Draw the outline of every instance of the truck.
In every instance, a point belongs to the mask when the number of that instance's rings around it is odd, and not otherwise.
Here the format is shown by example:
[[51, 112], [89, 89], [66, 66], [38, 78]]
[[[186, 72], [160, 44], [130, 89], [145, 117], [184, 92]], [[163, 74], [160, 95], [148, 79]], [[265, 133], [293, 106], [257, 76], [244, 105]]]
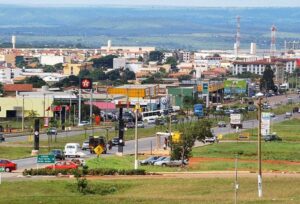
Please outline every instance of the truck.
[[103, 150], [104, 150], [103, 153], [106, 154], [107, 150], [105, 137], [103, 136], [89, 136], [89, 143], [90, 153], [93, 154], [95, 153], [94, 148], [95, 148], [99, 145], [102, 146]]
[[231, 128], [236, 128], [237, 126], [240, 130], [241, 129], [243, 128], [242, 119], [242, 114], [232, 113], [234, 114], [230, 114], [230, 124]]

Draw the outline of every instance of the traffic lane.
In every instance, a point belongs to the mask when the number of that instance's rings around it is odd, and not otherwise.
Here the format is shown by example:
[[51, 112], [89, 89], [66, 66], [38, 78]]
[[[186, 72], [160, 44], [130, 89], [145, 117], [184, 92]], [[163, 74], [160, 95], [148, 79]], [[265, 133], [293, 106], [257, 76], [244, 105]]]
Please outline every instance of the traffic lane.
[[[60, 132], [57, 134], [57, 138], [62, 138], [71, 136], [75, 136], [86, 133], [85, 132], [85, 130], [77, 131], [79, 130], [73, 130], [75, 131], [70, 131]], [[28, 139], [29, 135], [23, 135], [25, 136], [10, 137], [6, 137], [5, 139], [6, 141], [4, 142], [14, 142], [23, 141]], [[86, 130], [86, 132], [88, 135], [96, 131], [103, 130], [102, 128], [96, 128], [93, 130]], [[48, 139], [48, 135], [44, 133], [42, 134], [40, 134], [40, 139], [44, 139], [44, 140]], [[114, 129], [114, 128], [109, 129], [109, 131], [115, 130]], [[54, 141], [55, 135], [52, 136], [52, 137]]]

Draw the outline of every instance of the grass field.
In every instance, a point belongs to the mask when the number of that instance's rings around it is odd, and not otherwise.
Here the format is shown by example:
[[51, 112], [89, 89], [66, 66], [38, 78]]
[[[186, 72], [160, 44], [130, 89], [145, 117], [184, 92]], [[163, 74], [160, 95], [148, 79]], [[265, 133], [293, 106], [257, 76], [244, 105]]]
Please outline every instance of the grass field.
[[[290, 119], [292, 120], [287, 120], [280, 123], [271, 123], [271, 132], [276, 132], [278, 136], [279, 136], [284, 140], [282, 141], [293, 142], [300, 142], [300, 119]], [[250, 140], [257, 140], [257, 128], [253, 129], [249, 129], [241, 132], [248, 132], [250, 135]], [[233, 140], [237, 139], [237, 134], [235, 133], [231, 133], [233, 134], [228, 134], [223, 136], [223, 139], [226, 140]]]
[[[177, 204], [188, 203], [220, 203], [225, 204], [234, 202], [234, 177], [224, 178], [216, 178], [184, 178], [170, 179], [166, 178], [148, 179], [109, 180], [103, 181], [98, 180], [89, 181], [89, 187], [95, 190], [95, 194], [82, 195], [76, 191], [76, 180], [44, 181], [32, 181], [10, 182], [5, 182], [1, 184], [0, 204], [7, 203], [11, 204], [24, 203], [62, 203], [66, 204], [89, 203], [123, 203], [127, 204], [138, 203], [167, 203], [173, 203]], [[257, 193], [257, 181], [256, 177], [248, 178], [241, 177], [238, 181], [239, 185], [238, 197], [238, 203], [300, 203], [300, 197], [299, 178], [294, 178], [270, 177], [265, 177], [263, 181], [263, 198], [258, 200]]]

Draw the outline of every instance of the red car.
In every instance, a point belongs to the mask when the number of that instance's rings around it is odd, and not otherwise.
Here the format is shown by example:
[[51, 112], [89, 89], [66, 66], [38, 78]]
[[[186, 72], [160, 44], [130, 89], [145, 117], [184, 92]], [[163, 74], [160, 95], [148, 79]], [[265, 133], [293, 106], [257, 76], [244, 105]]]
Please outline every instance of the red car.
[[17, 164], [12, 162], [8, 160], [4, 160], [0, 159], [0, 168], [4, 168], [5, 170], [5, 172], [10, 172], [17, 169]]
[[68, 161], [58, 161], [60, 162], [56, 162], [55, 165], [50, 165], [45, 168], [50, 169], [67, 169], [65, 170], [72, 169], [76, 169], [78, 168], [78, 164], [77, 166], [74, 162]]

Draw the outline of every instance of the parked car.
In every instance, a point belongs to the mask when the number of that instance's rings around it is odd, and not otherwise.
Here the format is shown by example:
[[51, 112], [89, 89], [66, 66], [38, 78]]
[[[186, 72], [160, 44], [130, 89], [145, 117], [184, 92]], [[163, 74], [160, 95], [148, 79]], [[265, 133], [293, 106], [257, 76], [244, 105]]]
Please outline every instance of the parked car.
[[163, 156], [156, 159], [157, 160], [149, 161], [149, 164], [154, 165], [154, 163], [165, 159], [166, 158], [168, 157]]
[[285, 114], [285, 118], [289, 118], [292, 117], [292, 112], [286, 112]]
[[89, 140], [87, 140], [83, 142], [82, 146], [82, 150], [85, 150], [90, 149], [89, 144]]
[[204, 143], [213, 143], [217, 142], [218, 143], [219, 142], [217, 137], [215, 136], [211, 137], [204, 137], [206, 138], [201, 141]]
[[[157, 161], [153, 164], [156, 166], [180, 166], [182, 165], [182, 161], [180, 160], [171, 160], [170, 156], [163, 159], [164, 160]], [[184, 162], [183, 160], [183, 165], [186, 165], [187, 163], [186, 159]]]
[[[119, 142], [119, 137], [116, 137], [112, 139], [112, 145], [115, 146], [119, 145], [120, 141]], [[125, 144], [124, 139], [121, 144], [122, 145], [124, 146]]]
[[225, 122], [223, 121], [219, 121], [218, 123], [218, 127], [226, 127], [227, 126]]
[[135, 128], [135, 123], [133, 122], [129, 122], [126, 124], [126, 128]]
[[165, 123], [165, 121], [163, 119], [159, 118], [155, 120], [155, 124], [158, 125], [164, 125]]
[[137, 127], [140, 128], [144, 128], [144, 122], [142, 121], [138, 121], [137, 123]]
[[53, 127], [49, 128], [47, 131], [47, 135], [57, 135], [57, 128]]
[[5, 140], [5, 136], [4, 138], [3, 134], [0, 134], [0, 142], [4, 142]]
[[152, 156], [148, 158], [144, 160], [142, 160], [140, 161], [140, 165], [147, 165], [152, 163], [156, 161], [158, 161], [156, 160], [160, 158], [160, 156]]
[[63, 150], [59, 149], [54, 149], [48, 154], [50, 154], [54, 155], [56, 160], [64, 160], [65, 158], [65, 156]]
[[273, 133], [273, 134], [264, 135], [263, 138], [265, 141], [265, 142], [272, 141], [282, 141], [282, 137], [281, 139], [278, 135], [277, 137], [277, 134]]
[[4, 168], [5, 172], [10, 172], [16, 170], [17, 170], [17, 164], [8, 160], [2, 159], [0, 159], [0, 168]]
[[78, 165], [73, 162], [69, 161], [60, 161], [58, 162], [57, 162], [53, 165], [46, 166], [45, 168], [50, 169], [62, 169], [66, 170], [71, 169], [78, 169]]

